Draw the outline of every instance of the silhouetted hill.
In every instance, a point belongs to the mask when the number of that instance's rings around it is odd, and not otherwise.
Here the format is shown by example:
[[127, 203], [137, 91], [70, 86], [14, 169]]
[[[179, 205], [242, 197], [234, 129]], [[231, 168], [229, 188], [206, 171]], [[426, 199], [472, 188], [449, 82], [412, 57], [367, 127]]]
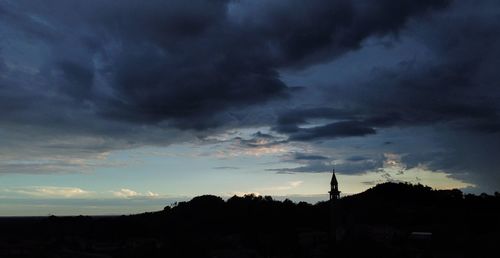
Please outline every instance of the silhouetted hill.
[[348, 201], [358, 199], [367, 202], [372, 202], [394, 204], [402, 204], [409, 203], [416, 205], [439, 201], [452, 202], [463, 199], [463, 194], [459, 189], [447, 190], [434, 190], [430, 187], [419, 184], [399, 183], [388, 182], [386, 183], [379, 184], [361, 193], [345, 197], [343, 200]]
[[414, 185], [406, 183], [384, 183], [369, 189], [362, 193], [346, 197], [341, 200], [342, 209], [345, 213], [350, 214], [352, 220], [354, 217], [356, 222], [365, 221], [373, 223], [379, 223], [398, 224], [406, 226], [414, 226], [420, 224], [428, 226], [437, 223], [441, 225], [448, 223], [459, 218], [464, 219], [468, 216], [488, 216], [488, 214], [498, 212], [499, 197], [484, 195], [479, 196], [471, 195], [465, 195], [459, 190], [434, 190], [429, 187], [421, 185]]
[[234, 196], [225, 201], [220, 197], [209, 195], [196, 197], [191, 200], [166, 207], [161, 211], [128, 216], [108, 217], [54, 217], [31, 219], [0, 219], [0, 257], [248, 257], [327, 257], [332, 254], [336, 257], [497, 257], [489, 253], [496, 250], [496, 244], [499, 239], [500, 196], [480, 195], [464, 195], [458, 190], [434, 190], [426, 186], [401, 183], [383, 183], [362, 193], [342, 198], [336, 205], [340, 221], [338, 246], [332, 248], [330, 242], [330, 202], [311, 203], [295, 203], [289, 200], [277, 201], [268, 196], [247, 195], [242, 197]]

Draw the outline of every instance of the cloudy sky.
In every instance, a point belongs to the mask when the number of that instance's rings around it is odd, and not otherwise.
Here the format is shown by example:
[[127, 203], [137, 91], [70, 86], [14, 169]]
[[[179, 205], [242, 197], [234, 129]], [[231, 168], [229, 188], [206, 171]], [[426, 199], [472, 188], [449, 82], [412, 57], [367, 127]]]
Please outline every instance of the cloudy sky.
[[0, 0], [0, 215], [93, 214], [118, 214], [160, 209], [168, 203], [203, 194], [226, 196], [249, 193], [312, 201], [326, 199], [331, 168], [336, 168], [342, 193], [353, 194], [385, 181], [405, 181], [425, 184], [439, 189], [458, 188], [474, 193], [500, 191], [499, 157], [500, 152], [500, 2], [463, 0], [312, 0], [192, 0], [147, 1], [59, 0]]

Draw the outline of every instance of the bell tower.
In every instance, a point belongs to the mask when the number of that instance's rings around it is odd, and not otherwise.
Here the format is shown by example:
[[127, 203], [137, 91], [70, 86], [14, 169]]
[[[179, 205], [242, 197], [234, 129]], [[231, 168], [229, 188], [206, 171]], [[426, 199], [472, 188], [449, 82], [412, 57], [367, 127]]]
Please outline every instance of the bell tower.
[[331, 188], [329, 192], [330, 200], [330, 230], [330, 251], [332, 255], [336, 250], [337, 243], [339, 231], [340, 217], [340, 206], [339, 208], [340, 202], [339, 203], [340, 196], [340, 192], [338, 189], [338, 182], [335, 174], [335, 170], [333, 168], [332, 176], [330, 184]]
[[332, 203], [340, 198], [340, 192], [338, 189], [338, 182], [336, 178], [335, 171], [335, 169], [334, 168], [332, 172], [331, 185], [331, 190], [329, 191], [330, 199], [330, 200]]

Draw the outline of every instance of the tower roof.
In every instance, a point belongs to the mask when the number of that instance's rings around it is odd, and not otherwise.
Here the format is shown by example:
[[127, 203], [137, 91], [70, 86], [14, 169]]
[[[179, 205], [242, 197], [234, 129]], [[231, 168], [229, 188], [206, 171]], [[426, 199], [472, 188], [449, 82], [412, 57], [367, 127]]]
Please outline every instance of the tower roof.
[[337, 179], [336, 178], [335, 171], [334, 168], [332, 172], [331, 185], [338, 185]]

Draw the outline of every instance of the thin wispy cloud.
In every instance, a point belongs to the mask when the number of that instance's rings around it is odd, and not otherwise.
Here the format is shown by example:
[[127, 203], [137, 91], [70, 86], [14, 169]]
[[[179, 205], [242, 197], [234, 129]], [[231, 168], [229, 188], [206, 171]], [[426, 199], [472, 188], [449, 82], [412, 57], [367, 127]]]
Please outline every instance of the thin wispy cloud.
[[23, 196], [27, 196], [45, 198], [76, 198], [89, 197], [94, 196], [95, 192], [84, 190], [80, 188], [74, 187], [45, 186], [35, 186], [31, 187], [23, 187], [7, 189], [5, 191], [12, 194], [13, 193], [17, 195]]

